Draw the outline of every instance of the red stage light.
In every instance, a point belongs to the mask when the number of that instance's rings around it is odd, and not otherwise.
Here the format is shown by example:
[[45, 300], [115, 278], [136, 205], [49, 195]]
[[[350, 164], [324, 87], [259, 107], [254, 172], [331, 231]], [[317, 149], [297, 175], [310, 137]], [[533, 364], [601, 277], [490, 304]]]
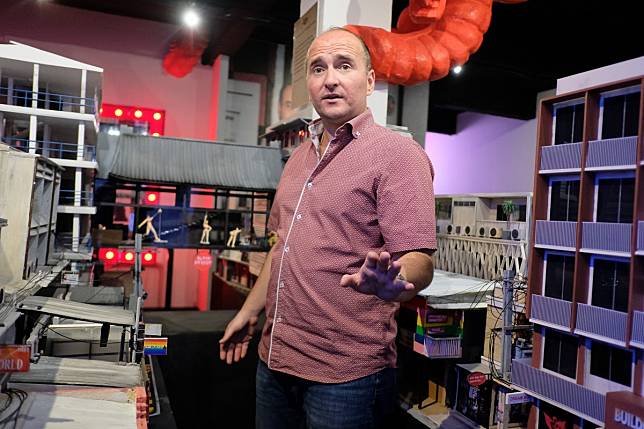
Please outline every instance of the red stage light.
[[133, 262], [135, 257], [135, 256], [134, 252], [128, 251], [124, 253], [123, 259], [127, 262]]
[[102, 248], [100, 249], [99, 250], [99, 260], [104, 262], [111, 263], [116, 262], [117, 252], [117, 250], [112, 248]]
[[147, 192], [146, 195], [145, 200], [147, 204], [158, 204], [159, 202], [159, 193], [157, 192]]
[[157, 132], [155, 132], [151, 135], [155, 136], [159, 136], [161, 135]]
[[155, 112], [153, 115], [153, 119], [156, 120], [160, 120], [162, 116], [160, 112]]
[[136, 111], [135, 109], [134, 115], [137, 119], [142, 117], [143, 116], [143, 112], [142, 111], [137, 109]]
[[156, 265], [156, 253], [155, 253], [151, 251], [144, 251], [142, 255], [142, 264], [147, 266], [152, 265]]
[[123, 114], [123, 110], [119, 108], [118, 108], [114, 110], [114, 115], [117, 117], [121, 117]]

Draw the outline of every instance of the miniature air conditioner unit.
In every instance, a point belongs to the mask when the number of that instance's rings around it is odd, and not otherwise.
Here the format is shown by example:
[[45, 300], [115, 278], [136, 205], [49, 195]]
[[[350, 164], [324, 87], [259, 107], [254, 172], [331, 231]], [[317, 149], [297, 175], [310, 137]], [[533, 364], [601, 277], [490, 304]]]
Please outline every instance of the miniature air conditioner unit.
[[462, 228], [463, 230], [462, 226], [458, 225], [454, 227], [454, 233], [457, 235], [462, 235]]
[[515, 228], [511, 230], [511, 239], [515, 240], [519, 240], [520, 238], [520, 233], [518, 229]]
[[465, 225], [463, 229], [463, 234], [469, 236], [474, 236], [476, 235], [475, 230], [475, 228], [471, 225]]
[[454, 226], [452, 224], [448, 224], [446, 228], [447, 234], [454, 234]]
[[490, 227], [489, 230], [489, 237], [492, 238], [498, 238], [498, 239], [502, 238], [502, 234], [503, 232], [502, 228], [498, 227]]
[[487, 237], [489, 233], [487, 227], [482, 226], [478, 228], [478, 236], [481, 237]]

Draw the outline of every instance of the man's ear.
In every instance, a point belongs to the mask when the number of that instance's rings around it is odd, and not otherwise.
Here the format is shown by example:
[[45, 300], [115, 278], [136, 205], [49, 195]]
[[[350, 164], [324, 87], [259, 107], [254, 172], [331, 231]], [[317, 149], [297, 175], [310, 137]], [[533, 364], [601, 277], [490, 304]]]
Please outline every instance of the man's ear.
[[372, 69], [370, 69], [367, 76], [368, 81], [367, 86], [367, 96], [371, 95], [373, 92], [375, 88], [375, 71]]

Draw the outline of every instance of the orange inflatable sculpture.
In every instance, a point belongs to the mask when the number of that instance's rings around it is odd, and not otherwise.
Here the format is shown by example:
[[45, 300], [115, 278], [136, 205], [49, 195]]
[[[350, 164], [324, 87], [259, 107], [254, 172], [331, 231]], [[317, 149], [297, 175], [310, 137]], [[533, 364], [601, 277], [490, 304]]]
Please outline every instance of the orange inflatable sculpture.
[[[390, 32], [383, 29], [365, 26], [349, 25], [345, 28], [361, 37], [369, 48], [372, 58], [372, 63], [378, 80], [385, 80], [392, 84], [411, 85], [422, 82], [439, 79], [447, 75], [452, 67], [465, 64], [471, 54], [477, 51], [490, 24], [493, 0], [410, 0], [410, 5], [404, 9], [399, 18], [395, 29]], [[519, 3], [526, 0], [502, 0], [503, 3]]]
[[162, 64], [165, 71], [174, 77], [181, 78], [190, 73], [194, 67], [200, 62], [203, 52], [209, 43], [205, 38], [199, 37], [195, 37], [190, 34], [181, 34], [178, 38], [171, 42], [168, 52], [164, 56]]

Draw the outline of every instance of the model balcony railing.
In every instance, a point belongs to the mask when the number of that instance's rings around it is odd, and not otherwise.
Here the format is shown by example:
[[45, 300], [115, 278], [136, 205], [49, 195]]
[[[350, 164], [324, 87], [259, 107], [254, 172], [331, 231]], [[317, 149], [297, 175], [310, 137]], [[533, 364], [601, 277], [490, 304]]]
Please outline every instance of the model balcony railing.
[[572, 302], [534, 294], [531, 297], [530, 320], [535, 323], [544, 322], [551, 325], [556, 325], [569, 331], [572, 311]]
[[549, 146], [543, 146], [541, 149], [541, 154], [540, 171], [580, 170], [581, 166], [581, 143], [573, 143], [569, 144], [564, 144]]
[[65, 189], [61, 189], [59, 196], [59, 205], [70, 206], [79, 206], [92, 207], [94, 199], [92, 191], [78, 191]]
[[502, 279], [504, 270], [513, 270], [517, 273], [525, 276], [527, 272], [526, 241], [515, 241], [459, 236], [448, 236], [442, 235], [437, 238], [438, 247], [434, 257], [435, 268], [444, 271], [489, 280]]
[[444, 338], [438, 337], [433, 337], [429, 335], [425, 335], [425, 346], [428, 357], [433, 358], [459, 358], [462, 356], [461, 337], [448, 337]]
[[84, 107], [84, 113], [91, 114], [95, 114], [97, 111], [96, 99], [92, 98], [82, 97], [66, 94], [56, 93], [45, 91], [32, 91], [31, 89], [2, 87], [0, 85], [0, 104], [7, 104], [25, 107], [33, 107], [33, 101], [36, 100], [36, 107], [43, 109], [81, 113], [82, 107]]
[[590, 305], [579, 303], [577, 309], [575, 333], [589, 334], [606, 338], [621, 342], [626, 342], [627, 318], [627, 313]]
[[582, 230], [582, 244], [581, 248], [585, 251], [613, 252], [626, 253], [630, 254], [631, 242], [631, 235], [632, 225], [629, 223], [613, 223], [591, 222], [584, 222]]
[[636, 163], [636, 158], [637, 136], [624, 137], [609, 139], [589, 141], [588, 152], [586, 163], [586, 168], [591, 169], [600, 169], [604, 167], [629, 167], [634, 168]]
[[[29, 152], [31, 146], [34, 148], [36, 154], [42, 155], [49, 158], [62, 159], [77, 160], [78, 150], [78, 144], [46, 140], [37, 140], [31, 141], [28, 139], [12, 137], [5, 137], [0, 140], [10, 146], [25, 152]], [[96, 147], [93, 145], [84, 145], [82, 160], [96, 162]]]
[[531, 366], [531, 359], [515, 359], [512, 363], [512, 383], [531, 394], [548, 399], [553, 402], [562, 404], [584, 416], [600, 421], [604, 421], [605, 407], [605, 396], [593, 390], [578, 384], [572, 379], [566, 379]]
[[634, 311], [633, 314], [632, 331], [630, 343], [632, 345], [644, 349], [644, 312], [640, 311]]
[[54, 247], [57, 252], [69, 252], [92, 253], [92, 243], [90, 234], [84, 237], [74, 237], [71, 232], [65, 232], [63, 233], [56, 233], [54, 241]]
[[642, 252], [644, 252], [644, 221], [639, 221], [638, 224], [637, 246], [637, 251]]
[[577, 222], [559, 221], [554, 221], [536, 220], [535, 245], [555, 247], [572, 248], [573, 250], [576, 246], [576, 232]]

